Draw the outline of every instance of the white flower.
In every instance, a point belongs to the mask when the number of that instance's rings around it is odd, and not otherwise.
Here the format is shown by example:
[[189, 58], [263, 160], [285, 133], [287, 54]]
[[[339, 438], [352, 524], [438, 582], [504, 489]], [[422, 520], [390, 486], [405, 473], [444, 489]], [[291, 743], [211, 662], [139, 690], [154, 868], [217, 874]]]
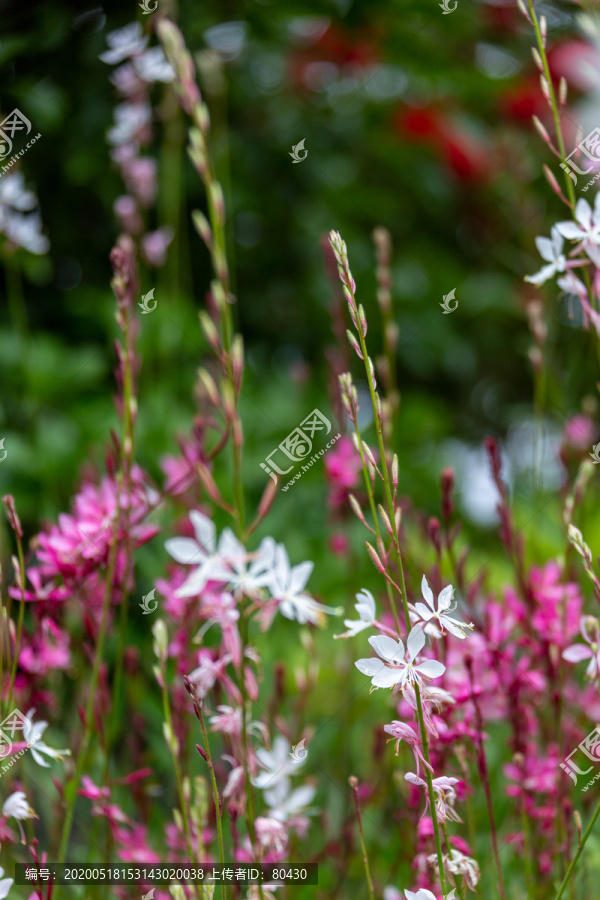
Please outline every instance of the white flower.
[[5, 900], [3, 899], [7, 897], [14, 880], [11, 878], [3, 878], [4, 872], [3, 868], [0, 866], [0, 900]]
[[33, 758], [36, 763], [43, 767], [49, 767], [49, 763], [44, 760], [42, 754], [54, 759], [61, 759], [65, 756], [71, 755], [70, 749], [56, 750], [48, 746], [45, 742], [41, 740], [41, 736], [44, 732], [48, 725], [48, 722], [41, 720], [35, 723], [33, 721], [33, 715], [36, 710], [32, 709], [26, 714], [30, 724], [29, 728], [24, 728], [24, 736], [28, 743]]
[[[460, 875], [465, 877], [468, 887], [474, 891], [480, 877], [480, 872], [478, 864], [476, 860], [464, 854], [454, 848], [450, 848], [448, 855], [444, 854], [444, 863], [447, 870], [455, 875]], [[437, 854], [432, 854], [428, 859], [429, 863], [437, 868]]]
[[558, 285], [564, 293], [574, 295], [580, 297], [587, 298], [587, 290], [584, 285], [575, 275], [570, 269], [562, 277], [557, 279], [557, 283]]
[[140, 56], [135, 59], [133, 64], [138, 75], [146, 82], [172, 82], [175, 73], [172, 66], [166, 59], [161, 47], [157, 46], [147, 50]]
[[287, 778], [279, 781], [275, 787], [265, 792], [264, 798], [269, 808], [269, 814], [271, 818], [283, 822], [293, 819], [301, 815], [307, 815], [315, 811], [308, 808], [316, 793], [316, 788], [310, 785], [304, 785], [291, 791], [291, 783]]
[[26, 215], [19, 213], [12, 213], [7, 216], [3, 225], [3, 230], [9, 240], [16, 245], [36, 255], [42, 255], [48, 252], [50, 245], [48, 238], [41, 232], [42, 224], [41, 217], [37, 211]]
[[406, 889], [404, 891], [406, 900], [436, 900], [435, 895], [430, 891], [426, 889], [419, 889], [416, 893]]
[[256, 552], [251, 554], [247, 552], [242, 544], [230, 530], [224, 530], [219, 546], [222, 555], [233, 571], [228, 575], [228, 583], [233, 591], [241, 593], [249, 597], [255, 597], [260, 589], [268, 586], [272, 577], [272, 567], [275, 555], [276, 543], [272, 537], [265, 537]]
[[310, 623], [320, 625], [324, 624], [325, 618], [325, 613], [338, 614], [339, 610], [321, 604], [309, 595], [302, 592], [312, 572], [314, 563], [307, 561], [291, 568], [288, 553], [282, 544], [276, 546], [273, 570], [269, 583], [269, 587], [272, 597], [279, 602], [279, 609], [283, 616], [291, 620], [296, 620], [301, 624]]
[[470, 629], [474, 627], [473, 622], [467, 625], [449, 616], [447, 612], [452, 611], [451, 606], [454, 590], [451, 584], [446, 587], [438, 595], [438, 607], [436, 611], [434, 597], [425, 575], [423, 575], [421, 587], [422, 593], [427, 605], [420, 602], [416, 603], [414, 608], [422, 621], [429, 623], [433, 618], [438, 621], [442, 629], [442, 635], [445, 629], [458, 638], [463, 639], [467, 637], [463, 629]]
[[[454, 786], [460, 780], [453, 777], [441, 776], [432, 780], [432, 785], [435, 795], [435, 805], [438, 817], [442, 821], [462, 821], [453, 808], [456, 797]], [[423, 816], [429, 806], [429, 796], [427, 790], [427, 782], [419, 776], [410, 772], [405, 774], [405, 780], [415, 785], [419, 785], [425, 788], [426, 805]]]
[[256, 835], [261, 845], [268, 850], [278, 853], [282, 853], [285, 849], [287, 845], [288, 837], [287, 829], [281, 822], [274, 819], [260, 816], [255, 821]]
[[279, 782], [288, 778], [289, 773], [301, 767], [304, 762], [303, 758], [294, 763], [290, 756], [291, 745], [282, 735], [278, 735], [273, 742], [272, 748], [270, 751], [263, 747], [257, 749], [256, 754], [257, 759], [264, 770], [257, 775], [253, 782], [255, 786], [261, 789], [272, 788]]
[[230, 529], [224, 529], [217, 547], [216, 528], [211, 519], [199, 512], [192, 510], [189, 515], [194, 528], [195, 539], [178, 537], [167, 540], [164, 548], [178, 563], [197, 566], [181, 587], [175, 592], [177, 597], [189, 597], [198, 595], [210, 580], [227, 584], [231, 576], [224, 557], [224, 549], [232, 546], [235, 539]]
[[416, 682], [421, 683], [422, 676], [433, 678], [441, 677], [445, 670], [445, 666], [437, 660], [428, 659], [418, 665], [414, 665], [415, 658], [425, 644], [425, 637], [421, 625], [412, 628], [407, 641], [408, 663], [405, 658], [405, 649], [402, 640], [396, 641], [389, 637], [382, 635], [372, 636], [368, 641], [381, 659], [370, 658], [358, 660], [355, 664], [359, 671], [371, 677], [373, 688], [392, 688], [399, 683], [402, 690]]
[[24, 180], [22, 173], [18, 171], [8, 174], [0, 180], [0, 206], [6, 206], [19, 211], [31, 211], [37, 204], [37, 197], [33, 192], [25, 189]]
[[109, 33], [105, 38], [110, 49], [99, 56], [100, 60], [108, 64], [113, 65], [121, 62], [127, 58], [138, 55], [144, 51], [148, 41], [148, 36], [144, 37], [140, 23], [135, 22], [123, 28], [115, 30]]
[[336, 638], [351, 637], [372, 626], [376, 617], [375, 602], [373, 597], [370, 591], [364, 589], [355, 595], [357, 601], [355, 608], [359, 616], [359, 621], [344, 619], [344, 624], [349, 630], [342, 635], [335, 635]]
[[578, 200], [575, 209], [575, 216], [576, 222], [566, 221], [557, 224], [556, 228], [561, 235], [567, 239], [584, 241], [585, 250], [589, 253], [590, 246], [600, 245], [600, 193], [596, 193], [593, 212], [588, 202], [582, 198]]
[[26, 799], [26, 794], [22, 791], [16, 791], [7, 798], [3, 805], [2, 811], [4, 817], [12, 817], [18, 820], [30, 818], [38, 818], [34, 810], [29, 805]]
[[566, 256], [562, 253], [563, 245], [563, 238], [558, 230], [560, 226], [554, 226], [551, 231], [551, 238], [541, 237], [536, 237], [535, 242], [538, 250], [543, 260], [547, 261], [548, 265], [542, 267], [540, 271], [530, 276], [526, 276], [524, 280], [538, 286], [544, 283], [555, 274], [566, 271]]
[[127, 144], [136, 139], [142, 129], [151, 122], [151, 109], [147, 103], [124, 103], [116, 106], [114, 111], [115, 119], [115, 125], [107, 132], [107, 139], [110, 144], [117, 145]]

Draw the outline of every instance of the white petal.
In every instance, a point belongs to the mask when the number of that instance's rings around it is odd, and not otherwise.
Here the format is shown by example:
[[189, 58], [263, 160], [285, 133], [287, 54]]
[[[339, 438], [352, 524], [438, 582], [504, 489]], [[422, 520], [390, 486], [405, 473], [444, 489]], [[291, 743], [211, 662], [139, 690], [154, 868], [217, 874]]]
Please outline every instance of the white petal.
[[[553, 243], [549, 238], [543, 237], [535, 237], [535, 244], [542, 259], [548, 262], [553, 262], [555, 258], [554, 247]], [[560, 238], [560, 233], [558, 232], [559, 236]]]
[[582, 198], [580, 198], [577, 203], [575, 209], [575, 218], [582, 226], [586, 231], [590, 231], [592, 224], [592, 211], [590, 206], [586, 200]]
[[372, 677], [381, 671], [384, 665], [380, 659], [372, 658], [364, 658], [366, 659], [361, 659], [355, 662], [357, 669], [367, 676]]
[[397, 664], [404, 663], [404, 646], [401, 640], [396, 641], [389, 637], [384, 635], [377, 635], [369, 638], [369, 643], [380, 657], [389, 662], [393, 662]]
[[419, 624], [413, 627], [408, 637], [407, 644], [408, 655], [411, 662], [412, 662], [423, 647], [425, 643], [425, 637], [422, 626]]
[[556, 273], [556, 267], [554, 263], [550, 263], [532, 275], [527, 276], [523, 279], [527, 282], [538, 286], [544, 283]]
[[445, 672], [446, 668], [441, 662], [431, 659], [433, 660], [427, 660], [415, 667], [416, 671], [425, 676], [431, 678], [436, 678], [441, 676]]
[[438, 600], [438, 612], [442, 612], [450, 607], [452, 601], [453, 595], [454, 590], [452, 585], [449, 585], [443, 589], [439, 595]]
[[421, 587], [422, 595], [429, 607], [433, 610], [435, 609], [433, 592], [432, 591], [424, 574], [422, 580]]
[[291, 571], [290, 583], [289, 592], [296, 594], [302, 591], [310, 577], [314, 567], [314, 563], [310, 561], [306, 561], [293, 567]]
[[243, 544], [239, 541], [230, 528], [224, 528], [218, 542], [218, 552], [221, 557], [228, 560], [233, 560], [238, 564], [244, 561], [247, 555]]
[[401, 681], [403, 669], [390, 668], [383, 666], [381, 671], [377, 674], [373, 676], [372, 681], [373, 686], [381, 688], [388, 688], [393, 686]]
[[371, 592], [363, 588], [356, 596], [357, 603], [356, 603], [355, 607], [361, 619], [372, 621], [374, 620], [376, 613], [375, 601]]
[[216, 527], [213, 521], [199, 511], [192, 510], [189, 515], [193, 525], [197, 541], [202, 546], [209, 552], [214, 552], [216, 544]]
[[178, 562], [184, 564], [198, 564], [202, 561], [204, 554], [196, 541], [189, 538], [177, 537], [169, 539], [165, 542], [165, 548], [169, 554]]
[[419, 602], [415, 604], [415, 611], [418, 613], [419, 617], [425, 621], [429, 621], [436, 614], [433, 610], [427, 607], [424, 603]]
[[569, 221], [558, 223], [556, 227], [560, 234], [564, 237], [571, 240], [580, 240], [586, 236], [586, 232], [584, 231], [574, 223]]
[[408, 781], [413, 784], [418, 785], [425, 786], [426, 782], [421, 778], [412, 772], [409, 772], [404, 775], [406, 781]]
[[207, 568], [204, 564], [195, 569], [181, 586], [175, 592], [175, 596], [182, 598], [195, 596], [201, 592], [206, 585], [207, 579]]

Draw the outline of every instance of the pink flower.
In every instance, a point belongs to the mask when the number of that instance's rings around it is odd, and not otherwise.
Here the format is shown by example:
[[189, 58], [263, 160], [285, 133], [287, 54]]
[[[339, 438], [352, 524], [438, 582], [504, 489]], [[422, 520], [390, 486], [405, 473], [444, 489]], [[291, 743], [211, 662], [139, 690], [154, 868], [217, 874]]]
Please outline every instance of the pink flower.
[[358, 474], [362, 467], [360, 457], [350, 437], [343, 434], [338, 440], [336, 445], [324, 456], [324, 464], [327, 477], [333, 486], [329, 498], [329, 502], [332, 507], [343, 505], [350, 490], [358, 485]]
[[544, 639], [562, 648], [578, 631], [580, 614], [583, 601], [577, 584], [572, 582], [561, 584], [562, 571], [556, 562], [550, 561], [542, 569], [534, 568], [531, 573], [531, 587], [537, 607], [532, 616], [532, 624]]
[[426, 762], [419, 737], [409, 725], [395, 719], [391, 724], [384, 726], [384, 731], [391, 735], [391, 739], [396, 739], [396, 755], [398, 755], [400, 741], [404, 741], [410, 746], [413, 751], [417, 773], [419, 772], [419, 759], [433, 774], [433, 770], [430, 764]]
[[564, 437], [566, 442], [576, 449], [583, 450], [589, 449], [596, 438], [598, 432], [597, 425], [586, 415], [578, 414], [571, 417], [566, 423], [564, 427]]
[[61, 630], [50, 618], [44, 617], [41, 622], [41, 632], [33, 636], [29, 644], [23, 647], [19, 655], [19, 665], [24, 671], [44, 676], [53, 670], [66, 669], [70, 663], [69, 636], [67, 632]]
[[172, 229], [168, 227], [163, 227], [147, 234], [143, 238], [141, 244], [142, 253], [148, 265], [157, 268], [163, 266], [166, 261], [168, 247], [174, 236]]

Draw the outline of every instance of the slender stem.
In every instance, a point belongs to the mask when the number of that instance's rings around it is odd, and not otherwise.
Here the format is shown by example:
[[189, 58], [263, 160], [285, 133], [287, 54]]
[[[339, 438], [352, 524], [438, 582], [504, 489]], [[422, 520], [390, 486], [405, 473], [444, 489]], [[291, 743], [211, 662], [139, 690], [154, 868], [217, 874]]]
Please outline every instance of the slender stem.
[[[85, 715], [84, 731], [76, 765], [74, 777], [65, 790], [65, 794], [67, 802], [65, 817], [58, 855], [58, 863], [64, 863], [72, 826], [75, 801], [77, 796], [77, 791], [84, 767], [91, 733], [96, 692], [103, 655], [105, 639], [112, 596], [113, 581], [116, 563], [117, 547], [116, 535], [113, 535], [105, 593], [103, 602], [101, 624], [96, 649], [88, 699]], [[54, 900], [60, 889], [60, 885], [55, 885]]]
[[[541, 59], [545, 77], [548, 87], [558, 146], [563, 164], [565, 163], [566, 157], [559, 112], [552, 79], [548, 63], [544, 42], [534, 8], [532, 0], [528, 0], [529, 11], [532, 23], [535, 31], [538, 48]], [[566, 188], [571, 205], [574, 209], [575, 203], [575, 199], [573, 186], [567, 172], [563, 170]]]
[[358, 793], [358, 779], [354, 776], [350, 776], [349, 783], [352, 788], [356, 810], [359, 828], [362, 851], [369, 896], [370, 900], [374, 900], [374, 893], [369, 864], [363, 828]]
[[[172, 725], [172, 718], [167, 687], [166, 669], [161, 660], [161, 688], [163, 703], [163, 711], [168, 733], [167, 745], [171, 754], [175, 774], [185, 840], [190, 861], [194, 859], [188, 809], [183, 783], [183, 779], [179, 760], [175, 734]], [[197, 884], [195, 892], [197, 897], [201, 894]]]
[[[356, 287], [349, 268], [346, 246], [338, 235], [332, 234], [331, 242], [338, 265], [338, 270], [360, 342], [360, 355], [363, 360], [368, 383], [376, 431], [388, 516], [392, 531], [393, 545], [400, 582], [400, 591], [407, 634], [411, 632], [411, 627], [404, 572], [396, 522], [394, 503], [390, 482], [383, 437], [381, 415], [381, 405], [374, 381], [374, 375], [365, 340], [366, 324], [363, 308], [357, 309], [355, 294]], [[431, 772], [426, 766], [426, 777], [429, 801], [431, 812], [442, 893], [446, 895], [446, 879]], [[414, 687], [421, 740], [425, 757], [429, 763], [428, 737], [424, 719], [419, 684], [415, 680]]]
[[[215, 809], [220, 861], [223, 868], [224, 866], [224, 853], [222, 823], [218, 790], [210, 749], [208, 737], [203, 716], [201, 703], [199, 703], [197, 709], [204, 740], [204, 745], [212, 784]], [[226, 900], [227, 895], [225, 882], [221, 884], [223, 900]]]
[[[7, 710], [11, 711], [14, 684], [16, 676], [24, 616], [25, 602], [24, 596], [25, 592], [25, 570], [22, 541], [18, 533], [16, 535], [20, 577], [21, 592], [16, 639], [9, 688], [8, 705]], [[1, 688], [1, 679], [0, 681], [0, 690]]]
[[498, 875], [498, 887], [502, 900], [506, 900], [506, 895], [501, 864], [500, 860], [492, 797], [486, 758], [483, 742], [483, 723], [479, 706], [475, 696], [472, 665], [470, 657], [465, 657], [465, 663], [469, 676], [471, 688], [471, 699], [475, 712], [477, 731], [477, 759], [480, 776], [483, 784], [486, 800], [490, 825], [492, 842]]
[[575, 855], [569, 866], [556, 896], [555, 900], [561, 900], [566, 887], [569, 882], [576, 865], [583, 851], [585, 845], [592, 832], [594, 825], [600, 814], [600, 802], [599, 802], [589, 823], [582, 837], [581, 842]]
[[[368, 381], [377, 436], [388, 514], [393, 534], [393, 544], [400, 581], [401, 595], [407, 633], [411, 632], [411, 627], [402, 557], [397, 529], [394, 505], [386, 459], [381, 422], [379, 414], [379, 404], [368, 359], [368, 353], [362, 329], [357, 328]], [[432, 776], [430, 768], [425, 767], [428, 792], [441, 885], [443, 896], [446, 892], [446, 878], [440, 838]], [[424, 718], [419, 684], [415, 680], [414, 689], [417, 702], [417, 709], [421, 740], [426, 761], [429, 762], [428, 736]]]
[[[452, 848], [449, 840], [446, 822], [442, 822], [442, 827], [448, 854], [451, 859]], [[464, 900], [464, 897], [461, 884], [457, 876], [455, 879], [456, 882], [455, 889], [458, 893], [460, 900]]]

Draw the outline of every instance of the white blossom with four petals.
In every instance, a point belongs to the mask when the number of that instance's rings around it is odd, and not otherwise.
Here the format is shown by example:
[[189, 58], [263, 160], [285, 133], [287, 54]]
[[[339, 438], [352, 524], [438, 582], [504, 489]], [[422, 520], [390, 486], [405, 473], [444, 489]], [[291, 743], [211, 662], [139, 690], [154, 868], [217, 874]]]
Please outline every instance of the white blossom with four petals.
[[526, 276], [524, 280], [538, 286], [544, 283], [556, 274], [561, 273], [566, 271], [566, 258], [563, 252], [563, 238], [557, 227], [559, 226], [554, 226], [551, 230], [551, 238], [536, 237], [535, 242], [540, 255], [548, 264], [544, 266], [536, 273], [530, 276]]
[[[434, 596], [425, 575], [422, 576], [421, 590], [425, 603], [418, 602], [413, 606], [421, 621], [428, 623], [423, 629], [429, 633], [428, 629], [437, 621], [441, 628], [441, 635], [446, 630], [459, 639], [464, 639], [468, 636], [464, 633], [464, 629], [474, 629], [473, 623], [465, 624], [447, 614], [453, 611], [451, 605], [454, 593], [454, 589], [451, 584], [447, 586], [439, 593], [436, 610]], [[439, 637], [440, 633], [435, 629], [434, 637]]]
[[[413, 627], [408, 637], [406, 652], [402, 640], [396, 641], [384, 634], [370, 637], [369, 642], [380, 658], [359, 659], [355, 664], [359, 671], [371, 677], [373, 688], [393, 688], [399, 684], [401, 690], [416, 683], [422, 684], [422, 678], [438, 678], [445, 672], [445, 666], [435, 659], [427, 659], [415, 665], [416, 657], [426, 643], [422, 625]], [[408, 654], [408, 660], [404, 657]]]

